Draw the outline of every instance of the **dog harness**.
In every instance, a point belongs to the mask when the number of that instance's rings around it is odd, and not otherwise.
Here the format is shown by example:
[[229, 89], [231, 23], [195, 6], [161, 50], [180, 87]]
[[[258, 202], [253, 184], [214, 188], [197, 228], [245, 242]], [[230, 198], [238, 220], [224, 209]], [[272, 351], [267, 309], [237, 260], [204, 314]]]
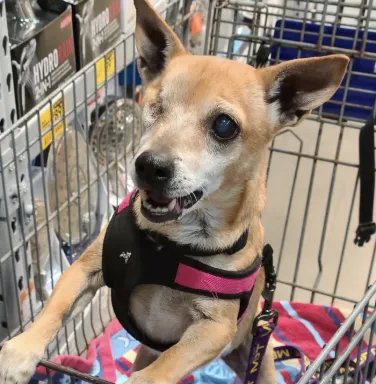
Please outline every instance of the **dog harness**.
[[177, 290], [220, 299], [240, 299], [240, 308], [237, 321], [240, 321], [245, 313], [252, 293], [255, 281], [260, 271], [262, 262], [261, 257], [257, 256], [252, 265], [243, 271], [228, 271], [212, 267], [187, 256], [197, 256], [201, 257], [222, 254], [227, 254], [229, 257], [245, 247], [248, 239], [248, 231], [244, 232], [238, 240], [232, 247], [208, 252], [189, 246], [180, 245], [156, 233], [141, 229], [137, 226], [135, 217], [132, 207], [138, 191], [135, 191], [124, 199], [110, 220], [104, 239], [103, 247], [102, 264], [104, 282], [111, 290], [112, 305], [116, 316], [124, 328], [136, 339], [146, 346], [159, 351], [164, 351], [174, 344], [161, 344], [148, 337], [137, 327], [137, 321], [130, 313], [130, 299], [132, 291], [139, 285], [151, 284], [164, 286]]

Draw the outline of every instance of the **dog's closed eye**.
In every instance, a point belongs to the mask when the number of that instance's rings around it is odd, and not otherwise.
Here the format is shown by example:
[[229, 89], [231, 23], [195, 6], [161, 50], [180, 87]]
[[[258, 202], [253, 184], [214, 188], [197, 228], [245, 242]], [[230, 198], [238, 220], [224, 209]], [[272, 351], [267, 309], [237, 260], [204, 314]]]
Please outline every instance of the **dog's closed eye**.
[[159, 101], [148, 104], [146, 104], [143, 109], [143, 113], [144, 127], [146, 129], [150, 128], [162, 115], [164, 111], [163, 107], [162, 102]]
[[163, 107], [162, 103], [160, 101], [153, 103], [149, 105], [151, 117], [156, 120], [157, 119], [162, 115], [164, 110]]

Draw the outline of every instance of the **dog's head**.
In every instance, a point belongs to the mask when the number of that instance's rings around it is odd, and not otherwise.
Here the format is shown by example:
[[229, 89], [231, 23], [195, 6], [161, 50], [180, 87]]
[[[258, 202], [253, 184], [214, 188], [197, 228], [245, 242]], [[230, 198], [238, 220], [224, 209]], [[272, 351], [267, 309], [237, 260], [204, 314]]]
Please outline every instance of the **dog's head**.
[[329, 99], [340, 85], [348, 63], [348, 58], [343, 55], [333, 55], [320, 58], [296, 60], [275, 66], [257, 70], [245, 64], [215, 57], [194, 56], [187, 53], [177, 37], [146, 0], [135, 0], [137, 14], [136, 41], [139, 56], [138, 65], [145, 87], [143, 102], [143, 121], [145, 133], [132, 167], [132, 176], [141, 193], [142, 202], [141, 209], [142, 215], [151, 223], [163, 223], [178, 219], [192, 212], [218, 210], [238, 201], [247, 183], [252, 183], [264, 160], [267, 146], [274, 134], [284, 127], [296, 125], [314, 109]]

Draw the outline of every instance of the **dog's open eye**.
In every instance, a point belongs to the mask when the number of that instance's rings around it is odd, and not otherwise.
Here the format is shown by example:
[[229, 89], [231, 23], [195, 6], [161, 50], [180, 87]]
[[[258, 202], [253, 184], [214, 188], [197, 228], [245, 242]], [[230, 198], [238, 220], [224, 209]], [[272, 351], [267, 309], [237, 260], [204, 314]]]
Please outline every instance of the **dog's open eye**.
[[214, 121], [212, 128], [212, 132], [216, 139], [220, 140], [221, 141], [234, 139], [239, 133], [239, 128], [235, 121], [231, 118], [224, 114], [220, 114]]

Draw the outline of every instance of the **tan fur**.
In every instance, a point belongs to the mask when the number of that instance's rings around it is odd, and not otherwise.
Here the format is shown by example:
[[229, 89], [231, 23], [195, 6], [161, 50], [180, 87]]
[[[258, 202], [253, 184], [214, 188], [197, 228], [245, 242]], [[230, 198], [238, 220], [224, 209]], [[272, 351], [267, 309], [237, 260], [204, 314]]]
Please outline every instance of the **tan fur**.
[[[214, 57], [198, 57], [187, 54], [175, 35], [163, 20], [154, 11], [146, 0], [135, 0], [137, 15], [136, 43], [140, 55], [139, 66], [145, 85], [143, 116], [146, 131], [138, 154], [149, 150], [174, 154], [177, 158], [176, 187], [183, 196], [201, 187], [205, 196], [192, 208], [187, 210], [179, 221], [157, 224], [150, 223], [140, 212], [142, 190], [133, 207], [140, 228], [154, 230], [181, 244], [197, 245], [205, 250], [231, 246], [245, 230], [249, 230], [248, 242], [245, 248], [232, 256], [219, 255], [197, 259], [218, 268], [234, 271], [249, 267], [257, 256], [261, 254], [264, 243], [264, 233], [261, 221], [266, 199], [265, 179], [268, 144], [278, 129], [300, 122], [311, 110], [331, 97], [341, 82], [348, 60], [344, 55], [335, 55], [318, 59], [294, 61], [269, 68], [256, 70], [244, 64]], [[259, 308], [259, 302], [264, 283], [263, 271], [257, 279], [246, 316], [237, 327], [238, 300], [222, 300], [185, 293], [160, 286], [139, 286], [131, 296], [130, 311], [142, 331], [158, 342], [179, 342], [161, 355], [143, 346], [137, 358], [129, 384], [175, 383], [187, 374], [220, 356], [243, 378], [252, 336], [249, 329]], [[33, 326], [23, 334], [5, 344], [0, 354], [0, 383], [26, 383], [47, 346], [54, 338], [66, 319], [81, 311], [103, 283], [101, 268], [101, 254], [104, 232], [60, 279], [48, 304]], [[240, 127], [240, 135], [226, 146], [219, 146], [208, 132], [216, 115], [224, 113], [230, 115]], [[272, 347], [271, 343], [263, 361], [259, 383], [275, 383]], [[153, 62], [152, 52], [162, 58], [161, 62]], [[163, 52], [156, 50], [155, 44], [164, 44]], [[135, 167], [131, 167], [135, 179]]]

